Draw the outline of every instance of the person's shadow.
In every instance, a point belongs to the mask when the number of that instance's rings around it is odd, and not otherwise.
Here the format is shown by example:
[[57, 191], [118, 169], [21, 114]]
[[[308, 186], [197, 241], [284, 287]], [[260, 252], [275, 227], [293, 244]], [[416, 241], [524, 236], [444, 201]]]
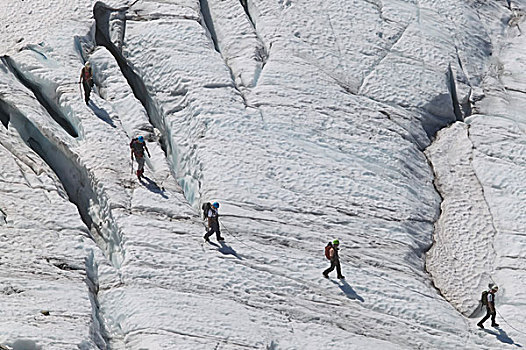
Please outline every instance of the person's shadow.
[[514, 342], [507, 334], [503, 329], [499, 328], [493, 328], [497, 330], [498, 331], [496, 331], [489, 329], [484, 328], [483, 330], [487, 333], [490, 334], [495, 335], [498, 340], [504, 343], [514, 345], [521, 348], [523, 346], [519, 344]]
[[103, 109], [98, 107], [94, 102], [93, 100], [90, 100], [88, 104], [88, 105], [92, 110], [97, 117], [108, 124], [114, 128], [116, 128], [116, 126], [113, 122], [113, 121], [107, 111]]
[[339, 280], [340, 281], [335, 281], [331, 279], [331, 282], [337, 285], [345, 294], [348, 298], [353, 300], [357, 300], [364, 303], [364, 299], [356, 293], [352, 287], [343, 279]]
[[224, 254], [225, 255], [232, 255], [236, 257], [237, 259], [242, 260], [243, 260], [241, 256], [239, 256], [237, 252], [230, 246], [228, 245], [223, 241], [219, 241], [219, 244], [213, 242], [209, 242], [209, 244], [216, 247], [220, 253]]
[[[160, 188], [157, 184], [156, 182], [145, 176], [142, 176], [141, 182], [142, 183], [144, 184], [147, 189], [154, 193], [156, 193], [162, 196], [163, 198], [168, 199], [168, 196], [166, 196], [164, 188]], [[142, 182], [143, 178], [146, 182]]]

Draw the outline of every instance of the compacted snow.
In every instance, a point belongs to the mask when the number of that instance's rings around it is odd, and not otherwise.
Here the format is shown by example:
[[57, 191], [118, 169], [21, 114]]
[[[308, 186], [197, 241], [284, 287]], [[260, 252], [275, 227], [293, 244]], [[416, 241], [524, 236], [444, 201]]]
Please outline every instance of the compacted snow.
[[[2, 275], [0, 348], [15, 349], [502, 349], [525, 346], [525, 273], [524, 164], [525, 40], [522, 35], [524, 1], [443, 1], [155, 0], [114, 1], [34, 0], [30, 1], [0, 1], [0, 119], [1, 123], [0, 218]], [[488, 283], [498, 283], [497, 305], [500, 328], [480, 330], [476, 325], [483, 312], [477, 302]], [[205, 244], [200, 205], [207, 201], [220, 201], [221, 229], [226, 242]], [[344, 280], [326, 279], [320, 273], [329, 265], [322, 252], [328, 240], [340, 239]], [[137, 134], [145, 137], [151, 154], [142, 183], [136, 179], [128, 144]], [[77, 83], [82, 66], [88, 59], [93, 67], [95, 87], [87, 106]]]

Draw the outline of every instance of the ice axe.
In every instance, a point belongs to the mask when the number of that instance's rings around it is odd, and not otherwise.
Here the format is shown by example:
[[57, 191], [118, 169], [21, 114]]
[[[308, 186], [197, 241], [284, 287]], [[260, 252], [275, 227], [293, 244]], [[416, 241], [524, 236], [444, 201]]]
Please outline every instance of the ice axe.
[[82, 93], [82, 89], [81, 84], [82, 83], [78, 82], [80, 95], [81, 95], [81, 100], [83, 98]]

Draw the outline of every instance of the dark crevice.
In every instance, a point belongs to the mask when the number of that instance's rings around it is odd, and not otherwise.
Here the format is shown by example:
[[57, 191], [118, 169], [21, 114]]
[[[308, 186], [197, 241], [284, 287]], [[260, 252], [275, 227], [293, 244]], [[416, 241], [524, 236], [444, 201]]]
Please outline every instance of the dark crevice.
[[250, 22], [254, 25], [254, 22], [250, 14], [248, 7], [248, 0], [240, 0], [240, 2]]
[[452, 72], [451, 64], [449, 64], [446, 76], [448, 80], [448, 88], [451, 98], [451, 100], [455, 117], [456, 117], [456, 121], [462, 121], [464, 120], [458, 99], [456, 88], [455, 80], [453, 70]]
[[[462, 109], [463, 120], [472, 114], [472, 105], [469, 99], [470, 98], [466, 98], [460, 105]], [[466, 79], [466, 83], [472, 90], [472, 86], [466, 73], [464, 69], [463, 64], [458, 51], [458, 47], [455, 46], [457, 60], [459, 67], [463, 74]]]
[[10, 116], [7, 112], [6, 114], [7, 107], [4, 101], [0, 100], [0, 120], [6, 129], [8, 129], [10, 118]]
[[145, 22], [158, 20], [163, 19], [172, 19], [187, 20], [200, 22], [200, 18], [194, 15], [174, 14], [165, 14], [159, 13], [142, 15], [139, 11], [135, 10], [133, 14], [127, 13], [125, 17], [126, 21]]
[[15, 286], [7, 285], [8, 286], [4, 286], [0, 292], [1, 293], [5, 295], [11, 295], [23, 293], [25, 290], [22, 289]]
[[[108, 238], [104, 236], [104, 232], [113, 237], [113, 244], [120, 246], [120, 240], [118, 235], [100, 229], [101, 226], [94, 222], [89, 212], [92, 206], [99, 206], [99, 201], [94, 191], [87, 171], [74, 161], [75, 156], [67, 154], [44, 136], [37, 126], [21, 112], [4, 101], [0, 100], [0, 115], [8, 115], [11, 120], [12, 127], [17, 130], [22, 140], [50, 166], [60, 180], [70, 200], [78, 209], [81, 218], [90, 231], [96, 235], [92, 237], [102, 250], [108, 254], [108, 259], [113, 263], [119, 264], [123, 259], [122, 255], [115, 254]], [[86, 282], [90, 291], [90, 298], [94, 315], [91, 333], [94, 341], [100, 349], [109, 349], [106, 335], [100, 321], [97, 297], [93, 290], [93, 284], [89, 278]], [[79, 270], [82, 269], [59, 261], [52, 264], [58, 268], [65, 270]], [[88, 276], [91, 271], [87, 270]]]
[[96, 265], [93, 253], [85, 259], [85, 269], [87, 273], [86, 283], [90, 291], [89, 295], [93, 313], [92, 323], [90, 326], [90, 336], [98, 347], [103, 350], [108, 350], [112, 348], [109, 346], [111, 338], [106, 329], [104, 319], [100, 314], [100, 304], [98, 298], [99, 289], [98, 274], [98, 266]]
[[520, 93], [526, 94], [526, 90], [522, 90], [509, 87], [504, 86], [506, 87], [503, 88], [507, 91], [510, 91]]
[[238, 91], [242, 98], [246, 107], [247, 102], [243, 93], [239, 89], [235, 81], [235, 77], [231, 68], [227, 63], [221, 52], [218, 41], [213, 21], [211, 15], [208, 0], [200, 0], [200, 4], [201, 12], [203, 19], [203, 26], [209, 33], [215, 49], [221, 56], [225, 65], [228, 69], [233, 83], [233, 87]]
[[[7, 224], [7, 215], [1, 208], [0, 210], [0, 225], [4, 225]], [[0, 102], [2, 102], [1, 99]]]
[[[175, 178], [177, 179], [174, 151], [177, 151], [177, 146], [172, 143], [171, 131], [166, 126], [163, 112], [159, 108], [141, 76], [137, 73], [118, 47], [111, 41], [110, 23], [109, 22], [113, 12], [117, 11], [125, 14], [128, 8], [124, 8], [114, 9], [99, 1], [94, 5], [95, 31], [95, 44], [104, 47], [110, 52], [115, 59], [123, 75], [131, 89], [136, 99], [139, 100], [145, 109], [151, 125], [160, 131], [160, 136], [158, 141], [170, 165]], [[193, 198], [188, 198], [188, 193], [183, 190], [186, 188], [185, 180], [180, 180], [180, 184], [184, 196], [190, 203], [193, 202]]]
[[42, 87], [36, 83], [31, 81], [23, 75], [23, 73], [19, 71], [11, 57], [7, 56], [3, 56], [1, 60], [22, 84], [31, 91], [39, 102], [46, 110], [51, 117], [70, 135], [75, 138], [79, 137], [78, 132], [75, 128], [62, 113], [54, 101], [52, 101], [42, 93]]
[[248, 19], [254, 30], [254, 32], [258, 40], [258, 45], [255, 49], [255, 53], [254, 53], [256, 61], [261, 62], [261, 70], [257, 74], [257, 76], [253, 85], [257, 85], [257, 81], [261, 73], [267, 62], [269, 55], [268, 51], [263, 43], [263, 41], [257, 32], [256, 28], [256, 24], [251, 15], [248, 4], [248, 0], [239, 0], [242, 6]]
[[[209, 33], [215, 49], [221, 56], [226, 67], [228, 68], [234, 87], [239, 93], [243, 100], [245, 106], [248, 106], [245, 96], [236, 82], [234, 73], [221, 51], [210, 10], [208, 0], [200, 0], [201, 12], [203, 20], [202, 24]], [[253, 86], [257, 85], [258, 80], [262, 70], [265, 65], [268, 58], [268, 54], [261, 40], [257, 34], [253, 23], [247, 8], [242, 2], [243, 7], [244, 7], [250, 22], [254, 28], [254, 32], [258, 40], [258, 44], [254, 49], [254, 61], [261, 62], [261, 66], [255, 74]]]
[[[20, 111], [6, 102], [0, 99], [0, 115], [8, 115], [11, 121], [11, 126], [15, 128], [24, 142], [47, 163], [60, 180], [67, 194], [69, 199], [78, 209], [81, 218], [90, 231], [95, 229], [96, 235], [95, 240], [102, 248], [105, 252], [109, 253], [109, 260], [113, 262], [122, 261], [122, 257], [112, 256], [111, 244], [121, 245], [117, 235], [102, 229], [102, 222], [94, 222], [90, 214], [90, 208], [101, 206], [96, 193], [93, 188], [96, 185], [92, 183], [87, 170], [75, 161], [78, 157], [74, 154], [68, 154], [63, 148], [56, 145], [47, 138], [37, 126]], [[99, 213], [98, 216], [103, 217], [105, 213]], [[111, 216], [107, 221], [112, 221]]]
[[208, 0], [199, 0], [200, 2], [201, 13], [203, 17], [203, 21], [204, 21], [203, 25], [208, 31], [210, 35], [216, 51], [221, 54], [221, 52], [219, 48], [218, 42], [215, 30], [209, 7]]
[[146, 110], [151, 124], [160, 131], [162, 136], [159, 140], [162, 148], [166, 155], [171, 155], [172, 151], [171, 142], [166, 142], [167, 134], [167, 129], [162, 114], [157, 107], [150, 94], [143, 80], [134, 70], [129, 64], [119, 48], [111, 41], [109, 23], [111, 14], [116, 11], [125, 12], [128, 8], [114, 9], [101, 2], [97, 2], [93, 9], [96, 26], [95, 39], [97, 45], [105, 47], [114, 57], [123, 75], [127, 81], [135, 97], [139, 100]]

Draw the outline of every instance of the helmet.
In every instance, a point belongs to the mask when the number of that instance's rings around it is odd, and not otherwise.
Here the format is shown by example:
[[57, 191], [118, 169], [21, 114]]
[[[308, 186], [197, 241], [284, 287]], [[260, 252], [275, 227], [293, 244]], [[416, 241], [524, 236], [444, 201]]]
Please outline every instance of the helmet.
[[493, 285], [491, 288], [491, 290], [495, 290], [494, 291], [498, 290], [498, 286], [497, 285]]
[[138, 141], [142, 143], [143, 141], [144, 143], [144, 137], [142, 136], [138, 136]]
[[217, 202], [215, 202], [211, 205], [217, 209], [218, 207], [219, 209], [219, 203]]
[[336, 239], [333, 241], [333, 245], [339, 245], [339, 241], [340, 240]]
[[88, 61], [86, 61], [85, 64], [86, 67], [90, 67], [90, 62]]

